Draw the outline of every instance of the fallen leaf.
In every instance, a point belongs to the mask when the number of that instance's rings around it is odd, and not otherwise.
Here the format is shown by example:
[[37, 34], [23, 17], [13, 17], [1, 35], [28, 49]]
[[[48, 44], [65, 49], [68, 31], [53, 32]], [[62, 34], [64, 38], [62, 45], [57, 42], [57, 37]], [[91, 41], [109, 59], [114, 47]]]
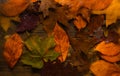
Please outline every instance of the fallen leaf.
[[104, 16], [102, 15], [98, 16], [92, 16], [90, 21], [84, 29], [82, 29], [76, 33], [75, 37], [74, 38], [70, 38], [70, 40], [71, 44], [75, 51], [76, 50], [81, 50], [85, 52], [83, 53], [87, 53], [87, 52], [90, 48], [94, 47], [94, 45], [102, 40], [103, 40], [104, 35], [104, 31], [103, 31], [102, 27], [104, 20]]
[[49, 8], [55, 8], [55, 4], [54, 0], [42, 0], [39, 8], [39, 11], [42, 11], [44, 16], [45, 17], [49, 15]]
[[34, 29], [37, 25], [39, 20], [39, 16], [35, 14], [26, 12], [27, 13], [22, 14], [22, 16], [20, 18], [21, 22], [20, 23], [17, 27], [16, 31], [19, 32], [29, 31]]
[[67, 5], [70, 9], [71, 12], [77, 12], [79, 8], [83, 5], [83, 0], [56, 0], [54, 1], [64, 6], [65, 5]]
[[110, 5], [113, 0], [86, 0], [88, 1], [84, 0], [84, 7], [94, 10], [102, 10], [106, 8]]
[[94, 10], [99, 10], [104, 9], [110, 5], [112, 1], [113, 0], [86, 0], [88, 1], [84, 0], [54, 0], [57, 2], [62, 5], [68, 5], [69, 6], [71, 11], [76, 11], [80, 8], [83, 7]]
[[64, 62], [65, 61], [68, 54], [69, 48], [70, 46], [69, 39], [65, 31], [60, 27], [58, 23], [56, 23], [53, 33], [56, 44], [55, 51], [59, 53], [60, 53], [60, 55], [58, 59], [62, 62]]
[[120, 52], [119, 54], [112, 56], [100, 55], [100, 57], [109, 62], [116, 62], [120, 61]]
[[[106, 42], [112, 42], [116, 44], [118, 44], [119, 43], [120, 35], [117, 31], [116, 32], [114, 27], [110, 28], [112, 29], [108, 29], [106, 38], [105, 39]], [[114, 24], [113, 26], [115, 26]], [[118, 27], [117, 28], [118, 30]]]
[[118, 13], [120, 10], [119, 6], [120, 8], [120, 1], [118, 0], [113, 0], [111, 4], [110, 3], [109, 7], [103, 10], [97, 11], [92, 11], [93, 14], [106, 14], [106, 26], [108, 26], [113, 23], [115, 23], [117, 19], [120, 19], [119, 15], [120, 17], [120, 13]]
[[38, 0], [31, 0], [31, 2], [36, 2]]
[[104, 41], [100, 42], [95, 48], [95, 50], [96, 50], [102, 54], [104, 55], [111, 56], [118, 55], [116, 54], [120, 53], [120, 45], [118, 44], [116, 44], [112, 42], [107, 43]]
[[118, 65], [109, 63], [105, 61], [101, 60], [99, 60], [91, 64], [90, 69], [95, 76], [119, 76], [120, 74], [120, 67]]
[[77, 16], [73, 22], [75, 26], [76, 26], [79, 31], [81, 30], [79, 29], [85, 28], [87, 23], [80, 17], [82, 16], [78, 16], [78, 18]]
[[[55, 11], [53, 11], [49, 12], [49, 16], [43, 21], [44, 28], [47, 33], [50, 34], [51, 34], [53, 30], [56, 23], [57, 22], [63, 25], [64, 27], [69, 28], [69, 21], [71, 18], [66, 17], [68, 16], [65, 11], [66, 11], [65, 7], [57, 7], [57, 5]], [[63, 13], [63, 11], [64, 11], [64, 12]]]
[[12, 21], [11, 23], [12, 19], [14, 21], [20, 22], [20, 18], [17, 16], [13, 17], [9, 17], [1, 15], [0, 16], [0, 24], [2, 28], [6, 31], [8, 30], [8, 28], [12, 25]]
[[11, 68], [13, 68], [17, 62], [20, 57], [22, 53], [23, 42], [22, 41], [21, 37], [16, 33], [7, 38], [5, 43], [4, 46], [4, 50], [3, 54], [6, 60], [10, 67]]
[[34, 68], [42, 69], [41, 68], [43, 67], [44, 63], [45, 62], [52, 61], [56, 59], [59, 55], [60, 54], [54, 51], [55, 44], [56, 46], [53, 36], [48, 37], [43, 39], [37, 35], [34, 36], [32, 36], [25, 41], [25, 43], [26, 47], [30, 50], [26, 50], [25, 53], [23, 53], [21, 60], [23, 64], [30, 65]]
[[79, 13], [82, 17], [82, 18], [88, 22], [90, 21], [90, 19], [91, 11], [89, 9], [85, 8], [80, 8], [78, 12], [79, 12]]
[[28, 0], [9, 0], [5, 1], [5, 2], [0, 4], [0, 10], [1, 8], [0, 12], [5, 15], [8, 16], [17, 16], [18, 15], [25, 10], [32, 1]]

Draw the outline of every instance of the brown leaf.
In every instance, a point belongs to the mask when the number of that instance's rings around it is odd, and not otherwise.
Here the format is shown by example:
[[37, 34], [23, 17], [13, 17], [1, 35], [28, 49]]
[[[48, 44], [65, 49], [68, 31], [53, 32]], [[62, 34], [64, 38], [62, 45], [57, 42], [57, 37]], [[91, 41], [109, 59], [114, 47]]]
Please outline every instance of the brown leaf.
[[104, 55], [111, 56], [118, 55], [116, 54], [120, 53], [120, 45], [118, 44], [116, 44], [112, 42], [107, 43], [104, 41], [100, 42], [95, 48], [95, 50], [96, 50], [102, 54]]
[[10, 37], [6, 39], [6, 41], [4, 45], [4, 50], [3, 54], [7, 62], [11, 68], [13, 68], [17, 62], [22, 53], [22, 49], [23, 45], [21, 37], [16, 33], [10, 36]]
[[109, 63], [102, 60], [99, 60], [93, 63], [92, 64], [90, 67], [90, 69], [93, 73], [95, 76], [119, 76], [120, 74], [120, 67], [118, 65]]
[[86, 23], [82, 18], [81, 16], [77, 16], [75, 20], [74, 19], [74, 24], [77, 28], [79, 30], [83, 28], [85, 28], [86, 24]]
[[[69, 28], [69, 22], [67, 21], [71, 20], [67, 17], [66, 11], [65, 13], [66, 9], [63, 7], [57, 7], [54, 11], [50, 11], [49, 13], [49, 17], [46, 18], [43, 23], [45, 31], [48, 31], [46, 32], [50, 34], [53, 30], [56, 22], [58, 22], [62, 24], [67, 28]], [[63, 13], [63, 11], [64, 11], [64, 12]]]
[[60, 27], [58, 23], [56, 23], [53, 33], [56, 44], [55, 51], [59, 52], [61, 54], [58, 59], [62, 62], [64, 62], [65, 61], [68, 54], [69, 48], [70, 46], [68, 37], [65, 31]]
[[75, 38], [70, 38], [71, 42], [71, 44], [74, 50], [81, 50], [85, 52], [86, 52], [91, 48], [97, 43], [101, 41], [103, 36], [104, 36], [103, 32], [102, 27], [101, 27], [104, 20], [104, 16], [102, 15], [98, 16], [95, 16], [91, 17], [91, 19], [87, 26], [83, 29], [82, 30], [77, 32]]
[[39, 10], [43, 12], [44, 17], [48, 16], [49, 14], [49, 8], [54, 8], [55, 7], [54, 2], [54, 0], [42, 0], [40, 6]]

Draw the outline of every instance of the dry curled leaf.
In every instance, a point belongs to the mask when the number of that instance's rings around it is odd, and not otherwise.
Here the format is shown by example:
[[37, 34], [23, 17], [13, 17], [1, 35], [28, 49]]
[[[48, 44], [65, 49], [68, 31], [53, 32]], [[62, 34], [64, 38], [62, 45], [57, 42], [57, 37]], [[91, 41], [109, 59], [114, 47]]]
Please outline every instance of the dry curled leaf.
[[68, 51], [70, 46], [68, 37], [66, 33], [58, 24], [59, 23], [56, 23], [53, 33], [56, 44], [55, 51], [59, 52], [61, 54], [58, 59], [62, 62], [64, 62], [68, 54]]
[[105, 61], [101, 60], [99, 60], [93, 63], [92, 64], [90, 67], [90, 69], [95, 76], [120, 76], [120, 67], [118, 65], [109, 63]]
[[118, 44], [116, 44], [112, 42], [107, 43], [104, 41], [100, 42], [96, 47], [95, 50], [96, 50], [102, 54], [104, 55], [111, 56], [118, 55], [116, 54], [120, 53], [120, 45]]
[[81, 16], [77, 16], [75, 20], [74, 19], [74, 24], [77, 28], [79, 30], [83, 28], [85, 28], [85, 27], [87, 23], [83, 20]]
[[7, 38], [5, 43], [4, 46], [4, 50], [3, 54], [7, 62], [11, 69], [12, 68], [13, 68], [17, 62], [22, 53], [22, 49], [23, 45], [21, 37], [16, 33], [17, 34], [14, 34]]

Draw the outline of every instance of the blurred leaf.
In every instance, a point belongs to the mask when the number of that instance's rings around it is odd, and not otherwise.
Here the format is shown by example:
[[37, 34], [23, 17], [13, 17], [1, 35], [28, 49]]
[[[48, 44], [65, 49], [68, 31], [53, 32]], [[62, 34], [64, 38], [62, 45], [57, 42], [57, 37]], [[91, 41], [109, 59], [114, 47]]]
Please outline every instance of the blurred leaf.
[[73, 38], [70, 38], [70, 41], [72, 46], [74, 50], [81, 50], [85, 52], [83, 53], [87, 53], [89, 49], [90, 49], [95, 46], [95, 44], [99, 42], [104, 39], [104, 32], [102, 28], [102, 27], [104, 20], [104, 16], [102, 15], [98, 16], [92, 16], [90, 21], [84, 29], [82, 29], [75, 34], [77, 35]]
[[120, 53], [118, 53], [118, 54], [113, 56], [101, 55], [101, 58], [109, 62], [116, 63], [114, 62], [119, 62], [120, 60]]
[[49, 14], [49, 17], [46, 18], [43, 23], [44, 24], [44, 28], [47, 33], [50, 34], [51, 34], [55, 26], [55, 25], [57, 22], [61, 24], [67, 28], [69, 28], [69, 22], [68, 21], [72, 18], [67, 17], [70, 15], [65, 14], [67, 13], [62, 11], [66, 11], [66, 8], [64, 7], [57, 7], [56, 5], [56, 10], [55, 8], [53, 12], [52, 10]]
[[12, 24], [11, 20], [12, 21], [15, 21], [20, 22], [20, 18], [17, 16], [13, 17], [9, 17], [0, 15], [0, 24], [2, 28], [6, 31], [8, 30], [8, 29]]
[[54, 0], [41, 0], [41, 5], [40, 3], [39, 11], [42, 11], [44, 16], [45, 17], [49, 15], [49, 9], [51, 8], [55, 8], [55, 4]]
[[17, 62], [20, 57], [22, 53], [23, 44], [22, 41], [21, 37], [17, 34], [16, 33], [12, 35], [7, 38], [5, 43], [4, 46], [4, 50], [3, 54], [6, 60], [10, 67], [11, 68], [13, 68]]
[[104, 55], [111, 56], [118, 55], [116, 54], [120, 53], [120, 45], [118, 44], [116, 44], [112, 42], [108, 42], [108, 43], [104, 41], [100, 42], [95, 48], [95, 50], [96, 50]]
[[74, 10], [74, 12], [78, 10], [79, 8], [84, 7], [94, 10], [100, 10], [104, 9], [109, 6], [112, 1], [113, 0], [86, 0], [88, 1], [84, 0], [54, 0], [57, 2], [62, 5], [66, 5], [69, 6], [71, 11], [73, 12]]
[[20, 18], [21, 21], [19, 25], [18, 26], [16, 31], [19, 32], [30, 31], [34, 29], [37, 25], [39, 20], [39, 16], [33, 13], [26, 12], [22, 14]]
[[87, 23], [83, 20], [81, 16], [77, 16], [74, 21], [74, 25], [76, 26], [79, 31], [81, 30], [79, 29], [85, 28]]
[[44, 60], [48, 61], [48, 60], [52, 61], [56, 59], [59, 55], [58, 53], [54, 51], [55, 44], [53, 36], [43, 39], [42, 39], [38, 36], [32, 36], [26, 40], [25, 43], [25, 44], [29, 50], [30, 51], [25, 52], [22, 57], [22, 60], [21, 60], [24, 64], [29, 65], [30, 65], [35, 68], [39, 68], [38, 69], [42, 68], [44, 63], [43, 64]]
[[120, 1], [118, 0], [113, 0], [111, 4], [110, 3], [109, 7], [103, 10], [97, 11], [93, 11], [94, 14], [106, 14], [106, 26], [110, 26], [109, 25], [116, 22], [116, 20], [120, 18], [119, 15], [120, 17], [120, 13], [118, 13], [120, 10], [119, 6], [120, 8]]
[[107, 42], [103, 41], [99, 43], [95, 48], [95, 50], [99, 52], [100, 53], [101, 53], [100, 57], [101, 57], [107, 61], [112, 62], [116, 62], [120, 61], [120, 44], [116, 44], [112, 42]]
[[53, 33], [56, 44], [55, 49], [56, 52], [60, 53], [60, 55], [58, 59], [62, 62], [64, 62], [66, 60], [68, 53], [70, 45], [69, 40], [69, 39], [65, 31], [60, 27], [58, 23], [56, 23]]
[[99, 60], [91, 64], [90, 69], [95, 76], [117, 76], [118, 75], [119, 76], [120, 74], [120, 67], [118, 65], [107, 62], [103, 60]]

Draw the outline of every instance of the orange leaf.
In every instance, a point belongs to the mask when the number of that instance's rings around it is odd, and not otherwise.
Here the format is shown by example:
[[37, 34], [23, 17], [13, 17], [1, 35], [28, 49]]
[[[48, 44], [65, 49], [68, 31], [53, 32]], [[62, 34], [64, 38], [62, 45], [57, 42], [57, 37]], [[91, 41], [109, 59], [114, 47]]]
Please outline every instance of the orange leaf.
[[93, 63], [92, 64], [90, 67], [90, 69], [93, 73], [95, 76], [120, 76], [120, 67], [117, 65], [106, 62], [102, 60], [99, 60]]
[[106, 8], [110, 5], [113, 0], [84, 0], [84, 7], [86, 7], [90, 9], [97, 10], [101, 10]]
[[56, 44], [55, 51], [59, 52], [61, 54], [58, 59], [62, 62], [64, 62], [68, 54], [69, 46], [70, 46], [68, 37], [66, 33], [58, 24], [59, 23], [56, 23], [53, 33]]
[[31, 0], [31, 2], [36, 2], [38, 0]]
[[4, 45], [4, 50], [3, 54], [7, 62], [11, 68], [13, 68], [17, 62], [22, 53], [22, 49], [23, 45], [21, 37], [17, 34], [14, 34], [12, 35], [6, 39], [6, 41]]
[[14, 16], [18, 15], [25, 10], [30, 3], [30, 0], [8, 0], [4, 3], [1, 3], [0, 6], [0, 12], [5, 15], [8, 16]]
[[116, 62], [120, 61], [120, 52], [118, 55], [112, 56], [101, 55], [101, 57], [107, 61], [112, 62]]
[[111, 4], [112, 0], [54, 0], [57, 2], [62, 5], [68, 5], [69, 6], [71, 11], [76, 11], [81, 7], [90, 8], [88, 9], [97, 10], [101, 10], [106, 8]]
[[107, 43], [104, 41], [100, 42], [96, 47], [95, 50], [96, 50], [104, 55], [111, 56], [118, 55], [116, 54], [120, 53], [120, 45], [118, 44], [116, 44], [112, 42]]
[[74, 24], [77, 28], [79, 30], [85, 27], [86, 26], [86, 22], [80, 17], [82, 16], [77, 16], [75, 20], [74, 19]]

